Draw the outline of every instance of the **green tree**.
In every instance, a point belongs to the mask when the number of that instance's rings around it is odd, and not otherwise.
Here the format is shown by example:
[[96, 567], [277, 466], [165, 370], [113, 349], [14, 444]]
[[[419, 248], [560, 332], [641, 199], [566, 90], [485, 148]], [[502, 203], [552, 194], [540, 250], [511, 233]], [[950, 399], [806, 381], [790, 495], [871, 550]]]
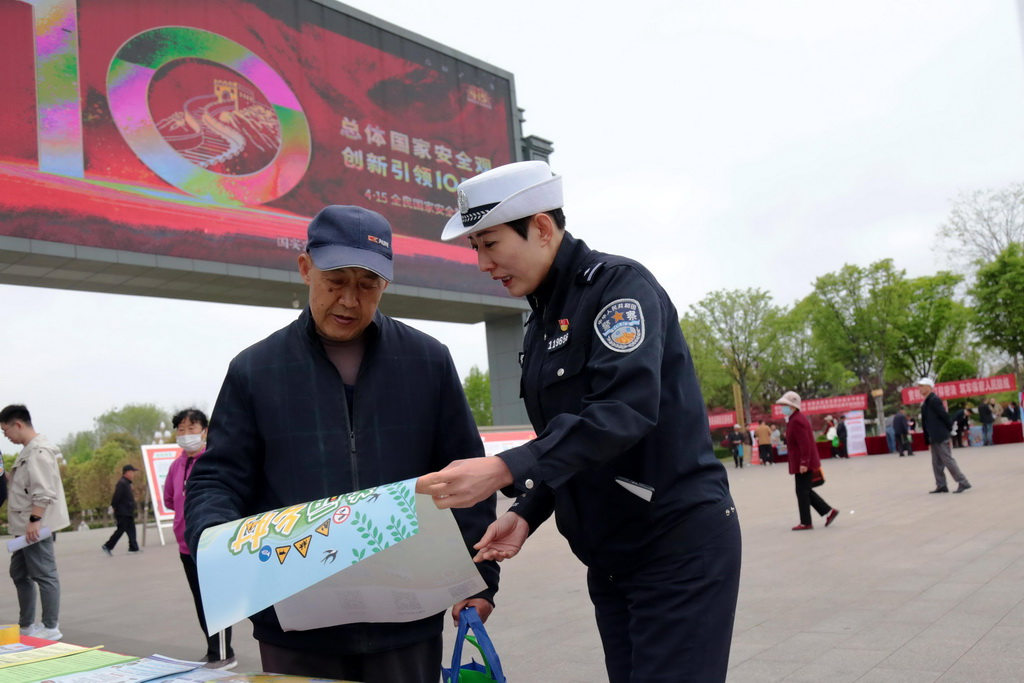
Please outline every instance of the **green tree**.
[[147, 403], [143, 404], [128, 404], [121, 408], [109, 410], [95, 419], [97, 436], [102, 443], [111, 435], [120, 432], [125, 432], [132, 435], [140, 443], [148, 443], [152, 441], [153, 435], [158, 429], [161, 423], [169, 423], [170, 417], [165, 411], [154, 404]]
[[978, 377], [979, 373], [978, 368], [976, 364], [964, 358], [957, 357], [948, 359], [942, 366], [937, 375], [936, 381], [941, 382], [946, 382], [964, 379], [970, 379]]
[[745, 423], [751, 423], [751, 397], [757, 393], [762, 382], [761, 359], [773, 356], [778, 347], [777, 324], [781, 311], [774, 305], [770, 294], [760, 289], [722, 290], [712, 292], [690, 308], [689, 316], [698, 330], [698, 334], [705, 335], [721, 364], [725, 366], [731, 377], [739, 386], [744, 405]]
[[466, 397], [475, 421], [478, 426], [488, 426], [493, 424], [489, 371], [481, 371], [475, 364], [471, 369], [469, 375], [464, 379], [463, 386]]
[[88, 461], [92, 457], [94, 450], [98, 447], [99, 441], [95, 431], [81, 431], [74, 434], [70, 434], [60, 445], [61, 451], [68, 463]]
[[99, 447], [90, 460], [69, 467], [73, 470], [74, 499], [81, 511], [94, 513], [105, 511], [109, 506], [114, 486], [120, 476], [120, 468], [127, 460], [128, 455], [118, 442], [108, 442]]
[[1024, 355], [1024, 244], [1016, 242], [1006, 247], [992, 262], [978, 269], [975, 283], [970, 292], [974, 300], [974, 328], [982, 341], [1008, 354], [1018, 375], [1021, 368], [1019, 361]]
[[684, 316], [679, 322], [689, 349], [704, 401], [708, 407], [729, 407], [733, 406], [732, 377], [720, 359], [704, 326], [691, 316]]
[[[840, 271], [817, 277], [812, 295], [812, 325], [815, 335], [834, 362], [838, 362], [854, 374], [865, 390], [884, 389], [886, 372], [896, 352], [900, 337], [897, 328], [900, 316], [904, 315], [907, 307], [904, 271], [895, 268], [891, 259], [884, 259], [865, 268], [846, 264]], [[881, 424], [884, 420], [884, 396], [874, 396], [876, 416]]]
[[793, 390], [803, 397], [820, 397], [847, 392], [848, 387], [857, 380], [855, 376], [844, 368], [842, 364], [833, 360], [819, 339], [814, 335], [812, 322], [813, 300], [806, 298], [784, 313], [779, 319], [777, 328], [778, 348], [776, 355], [763, 364], [763, 386], [766, 403], [771, 403], [785, 392]]
[[895, 329], [898, 340], [892, 360], [892, 369], [900, 374], [899, 379], [909, 382], [925, 376], [934, 377], [947, 361], [959, 351], [968, 325], [969, 313], [965, 306], [954, 300], [955, 289], [962, 280], [962, 276], [943, 271], [936, 274], [905, 281], [902, 285], [906, 290], [900, 297], [907, 307], [895, 320]]

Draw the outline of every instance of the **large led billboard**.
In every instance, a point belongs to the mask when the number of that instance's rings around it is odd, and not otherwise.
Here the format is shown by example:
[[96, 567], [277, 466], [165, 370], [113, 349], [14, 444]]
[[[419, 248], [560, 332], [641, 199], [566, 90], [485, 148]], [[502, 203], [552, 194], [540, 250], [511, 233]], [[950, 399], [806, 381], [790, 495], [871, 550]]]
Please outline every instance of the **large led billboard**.
[[309, 218], [327, 204], [359, 204], [382, 212], [394, 226], [397, 284], [502, 296], [501, 289], [476, 271], [474, 254], [466, 247], [439, 243], [440, 228], [456, 207], [456, 183], [489, 168], [515, 160], [518, 124], [511, 75], [348, 10], [311, 0], [0, 0], [0, 79], [4, 101], [0, 111], [0, 235], [111, 249], [294, 271]]

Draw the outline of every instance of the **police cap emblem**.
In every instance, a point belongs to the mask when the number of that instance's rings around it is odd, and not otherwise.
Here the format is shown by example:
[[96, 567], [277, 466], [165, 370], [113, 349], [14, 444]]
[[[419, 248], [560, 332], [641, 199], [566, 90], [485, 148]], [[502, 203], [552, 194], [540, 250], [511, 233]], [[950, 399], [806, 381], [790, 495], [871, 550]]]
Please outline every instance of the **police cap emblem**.
[[634, 299], [618, 299], [608, 304], [601, 309], [595, 318], [594, 327], [599, 338], [605, 346], [614, 351], [622, 353], [632, 352], [642, 344], [645, 336], [645, 327], [642, 309], [639, 302]]

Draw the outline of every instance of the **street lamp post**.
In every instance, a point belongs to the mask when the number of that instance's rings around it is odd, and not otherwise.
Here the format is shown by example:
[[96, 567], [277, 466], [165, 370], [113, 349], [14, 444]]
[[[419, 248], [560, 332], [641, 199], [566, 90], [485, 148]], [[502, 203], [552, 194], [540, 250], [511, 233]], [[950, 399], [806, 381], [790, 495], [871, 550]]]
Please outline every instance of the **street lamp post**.
[[167, 427], [166, 422], [162, 421], [160, 422], [159, 429], [154, 432], [154, 441], [161, 444], [165, 443], [171, 438], [171, 431]]

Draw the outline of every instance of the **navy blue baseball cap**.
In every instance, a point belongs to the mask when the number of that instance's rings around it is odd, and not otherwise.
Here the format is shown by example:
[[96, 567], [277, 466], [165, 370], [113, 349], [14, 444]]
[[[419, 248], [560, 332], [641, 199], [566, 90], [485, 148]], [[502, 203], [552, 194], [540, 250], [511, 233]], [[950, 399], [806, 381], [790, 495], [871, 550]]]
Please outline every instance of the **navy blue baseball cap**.
[[323, 209], [313, 218], [308, 227], [306, 250], [318, 270], [333, 270], [349, 267], [360, 267], [372, 271], [390, 283], [393, 278], [392, 230], [386, 219], [376, 212], [356, 206], [331, 205]]

